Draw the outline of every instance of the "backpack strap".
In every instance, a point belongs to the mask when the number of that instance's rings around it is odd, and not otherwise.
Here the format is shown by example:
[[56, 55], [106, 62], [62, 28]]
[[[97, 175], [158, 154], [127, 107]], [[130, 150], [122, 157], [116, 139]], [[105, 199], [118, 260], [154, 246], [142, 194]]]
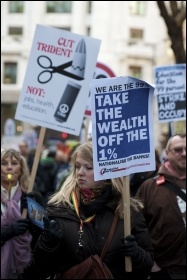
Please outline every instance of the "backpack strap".
[[116, 225], [118, 220], [118, 216], [116, 215], [114, 215], [112, 223], [109, 234], [108, 235], [108, 236], [102, 251], [100, 259], [101, 258], [103, 261], [104, 255], [105, 255], [107, 250], [109, 246], [109, 242], [110, 243], [114, 233]]
[[184, 201], [186, 202], [186, 195], [180, 188], [176, 186], [171, 182], [166, 180], [164, 176], [157, 176], [152, 179], [156, 179], [156, 184], [159, 185], [163, 184], [163, 186], [169, 189], [170, 190], [171, 190], [177, 195]]

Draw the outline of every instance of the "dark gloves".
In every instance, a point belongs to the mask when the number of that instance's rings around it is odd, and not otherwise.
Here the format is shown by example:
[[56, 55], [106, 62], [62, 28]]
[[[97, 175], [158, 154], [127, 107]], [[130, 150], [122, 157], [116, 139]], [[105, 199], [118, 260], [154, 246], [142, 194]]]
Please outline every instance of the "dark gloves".
[[29, 197], [33, 199], [33, 197], [31, 197], [28, 195], [33, 193], [27, 193], [29, 194], [24, 194], [24, 195], [21, 201], [21, 212], [23, 212], [23, 209], [28, 209], [28, 204], [27, 197]]
[[125, 237], [120, 238], [122, 239], [121, 240], [123, 244], [120, 250], [121, 254], [125, 256], [128, 256], [134, 258], [138, 255], [139, 251], [139, 247], [136, 241], [135, 242], [135, 238], [134, 235], [129, 235]]
[[42, 235], [42, 240], [47, 243], [46, 246], [49, 247], [54, 247], [58, 245], [63, 237], [63, 235], [58, 223], [54, 220], [50, 220], [45, 217], [43, 218], [44, 224], [44, 231]]
[[14, 221], [11, 225], [7, 226], [2, 226], [1, 229], [1, 241], [4, 242], [10, 239], [15, 236], [23, 234], [28, 230], [29, 226], [29, 220], [27, 219], [19, 219], [21, 220]]
[[42, 196], [39, 192], [33, 191], [28, 193], [27, 192], [26, 197], [30, 198], [38, 203], [42, 206], [43, 206], [43, 200]]

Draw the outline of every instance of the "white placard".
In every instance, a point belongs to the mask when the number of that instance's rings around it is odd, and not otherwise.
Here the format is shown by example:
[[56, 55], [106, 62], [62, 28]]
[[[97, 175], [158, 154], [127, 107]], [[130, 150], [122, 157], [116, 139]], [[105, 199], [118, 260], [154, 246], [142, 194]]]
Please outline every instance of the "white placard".
[[186, 120], [186, 64], [177, 64], [175, 65], [155, 67], [154, 69], [155, 87], [155, 91], [157, 95], [158, 119], [159, 122], [169, 122], [173, 121]]
[[95, 68], [101, 41], [90, 37], [80, 35], [56, 28], [37, 25], [36, 28], [31, 51], [24, 81], [17, 108], [15, 118], [19, 120], [43, 127], [50, 128], [54, 130], [66, 132], [73, 135], [79, 136], [89, 93], [89, 87]]

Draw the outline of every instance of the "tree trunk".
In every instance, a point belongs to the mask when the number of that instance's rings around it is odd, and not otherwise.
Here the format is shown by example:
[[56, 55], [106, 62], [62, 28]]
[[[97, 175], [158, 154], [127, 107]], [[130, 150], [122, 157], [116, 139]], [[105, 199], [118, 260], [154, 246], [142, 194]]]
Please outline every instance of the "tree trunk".
[[168, 1], [170, 6], [166, 7], [165, 2], [166, 1], [156, 1], [159, 9], [160, 10], [160, 14], [163, 18], [167, 27], [169, 37], [171, 41], [171, 47], [174, 53], [175, 59], [176, 64], [186, 63], [186, 52], [184, 46], [184, 45], [183, 24], [186, 18], [186, 8], [184, 1]]

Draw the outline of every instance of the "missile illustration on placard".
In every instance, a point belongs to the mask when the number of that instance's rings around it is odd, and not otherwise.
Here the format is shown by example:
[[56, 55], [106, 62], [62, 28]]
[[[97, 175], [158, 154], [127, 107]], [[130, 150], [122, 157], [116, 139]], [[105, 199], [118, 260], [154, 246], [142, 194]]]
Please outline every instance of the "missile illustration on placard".
[[[59, 122], [66, 122], [72, 109], [79, 92], [81, 88], [81, 85], [71, 81], [69, 81], [66, 87], [58, 105], [54, 115], [55, 119]], [[86, 46], [84, 40], [82, 39], [78, 44], [76, 48], [74, 56], [72, 61], [71, 70], [70, 69], [71, 74], [77, 77], [79, 77], [79, 79], [84, 79], [85, 70], [86, 58]]]
[[72, 63], [71, 68], [71, 73], [76, 75], [77, 76], [84, 78], [85, 69], [86, 59], [86, 47], [84, 39], [82, 39], [77, 46], [75, 52]]

